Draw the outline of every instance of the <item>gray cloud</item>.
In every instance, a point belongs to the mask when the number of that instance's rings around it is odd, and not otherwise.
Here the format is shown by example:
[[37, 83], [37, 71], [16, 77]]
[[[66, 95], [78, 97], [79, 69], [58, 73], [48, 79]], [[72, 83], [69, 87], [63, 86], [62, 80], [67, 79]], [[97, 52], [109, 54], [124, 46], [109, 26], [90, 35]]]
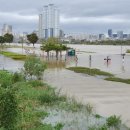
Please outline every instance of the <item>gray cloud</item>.
[[57, 5], [60, 10], [61, 14], [61, 28], [67, 32], [77, 32], [98, 33], [106, 33], [108, 28], [112, 28], [115, 30], [123, 30], [130, 33], [130, 13], [129, 15], [130, 10], [129, 5], [130, 5], [130, 1], [128, 0], [76, 0], [72, 1], [62, 0], [49, 0], [45, 2], [42, 0], [21, 0], [23, 1], [17, 0], [9, 0], [8, 2], [5, 0], [0, 0], [0, 29], [4, 23], [12, 24], [16, 32], [28, 31], [30, 32], [38, 28], [38, 15], [42, 9], [43, 6], [50, 3], [55, 3], [53, 4]]

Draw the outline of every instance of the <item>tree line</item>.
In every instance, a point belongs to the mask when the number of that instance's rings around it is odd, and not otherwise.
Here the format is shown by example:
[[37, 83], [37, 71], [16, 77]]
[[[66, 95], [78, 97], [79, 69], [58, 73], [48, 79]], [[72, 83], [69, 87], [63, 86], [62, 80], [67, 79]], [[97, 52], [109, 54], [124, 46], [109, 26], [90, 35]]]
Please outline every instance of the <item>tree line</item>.
[[[93, 41], [79, 40], [75, 40], [73, 39], [70, 44], [79, 44], [92, 45], [130, 45], [130, 40], [107, 40], [97, 41]], [[69, 44], [69, 43], [70, 42], [66, 43]]]

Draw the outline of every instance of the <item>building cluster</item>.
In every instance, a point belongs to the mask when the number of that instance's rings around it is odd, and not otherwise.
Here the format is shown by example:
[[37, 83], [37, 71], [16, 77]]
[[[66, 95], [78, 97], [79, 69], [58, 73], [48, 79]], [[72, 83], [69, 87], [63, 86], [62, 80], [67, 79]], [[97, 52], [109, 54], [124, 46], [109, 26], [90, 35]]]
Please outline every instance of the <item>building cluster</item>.
[[109, 39], [114, 40], [130, 40], [130, 34], [126, 34], [122, 31], [117, 31], [117, 33], [113, 33], [113, 30], [111, 29], [108, 30], [108, 35]]
[[12, 25], [4, 24], [1, 31], [1, 36], [4, 36], [6, 34], [12, 34], [14, 37], [13, 41], [14, 43], [27, 42], [27, 35], [28, 33], [27, 32], [19, 33], [15, 33], [14, 34]]
[[76, 41], [80, 40], [79, 41], [85, 40], [83, 41], [91, 41], [89, 42], [97, 41], [112, 40], [130, 40], [130, 34], [126, 34], [122, 32], [124, 31], [117, 31], [117, 33], [113, 33], [112, 29], [109, 29], [108, 32], [108, 34], [94, 34], [80, 33], [71, 33], [64, 35], [66, 36], [62, 38], [62, 40], [67, 41], [78, 40]]
[[[33, 32], [34, 33], [36, 33], [39, 39], [47, 39], [51, 37], [54, 37], [59, 38], [64, 41], [69, 41], [69, 42], [73, 40], [82, 41], [82, 40], [87, 41], [93, 42], [94, 41], [113, 40], [130, 40], [130, 34], [126, 34], [122, 31], [117, 31], [117, 33], [113, 33], [113, 30], [111, 29], [108, 30], [108, 34], [96, 34], [78, 33], [74, 33], [64, 34], [63, 30], [60, 29], [60, 13], [58, 8], [53, 4], [49, 4], [49, 5], [44, 6], [42, 10], [39, 15], [39, 19], [38, 30]], [[13, 29], [11, 25], [5, 24], [4, 24], [2, 28], [2, 32], [1, 35], [3, 36], [8, 33], [9, 34], [13, 34], [14, 38], [14, 42], [16, 43], [21, 42], [27, 42], [27, 32], [25, 32], [21, 34], [17, 33], [13, 33]]]
[[65, 36], [61, 39], [64, 40], [68, 40], [69, 41], [74, 40], [78, 40], [83, 41], [81, 40], [90, 41], [95, 41], [99, 39], [99, 35], [93, 34], [79, 33], [68, 33], [70, 34], [65, 34]]

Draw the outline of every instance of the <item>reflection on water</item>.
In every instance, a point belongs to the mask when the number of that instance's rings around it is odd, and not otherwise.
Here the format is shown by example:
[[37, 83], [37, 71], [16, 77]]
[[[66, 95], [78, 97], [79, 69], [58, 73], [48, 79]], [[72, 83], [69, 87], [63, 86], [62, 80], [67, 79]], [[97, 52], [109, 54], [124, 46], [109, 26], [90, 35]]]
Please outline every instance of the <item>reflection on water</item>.
[[52, 69], [55, 68], [62, 69], [66, 67], [65, 61], [60, 60], [58, 61], [47, 61], [47, 64], [48, 68]]
[[10, 58], [8, 58], [2, 55], [0, 55], [0, 69], [2, 70], [3, 69], [8, 70], [13, 72], [18, 71], [23, 67], [24, 62], [22, 61], [14, 60]]

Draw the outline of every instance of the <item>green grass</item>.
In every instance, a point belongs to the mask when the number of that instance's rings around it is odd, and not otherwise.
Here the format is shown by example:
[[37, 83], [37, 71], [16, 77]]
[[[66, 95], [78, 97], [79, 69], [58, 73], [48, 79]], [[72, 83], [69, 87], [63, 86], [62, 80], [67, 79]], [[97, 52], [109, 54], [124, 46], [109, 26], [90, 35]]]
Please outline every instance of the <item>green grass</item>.
[[84, 67], [71, 67], [66, 69], [73, 71], [77, 73], [81, 73], [86, 74], [93, 76], [97, 75], [104, 76], [113, 76], [113, 74], [99, 70], [100, 69], [92, 69]]
[[[85, 111], [87, 115], [85, 116], [93, 114], [93, 108], [90, 104], [84, 105], [81, 103], [77, 103], [74, 98], [68, 99], [64, 96], [60, 96], [60, 93], [55, 91], [56, 90], [38, 80], [25, 81], [25, 79], [19, 78], [19, 80], [12, 80], [16, 82], [9, 82], [16, 90], [16, 96], [18, 103], [18, 110], [19, 114], [17, 120], [16, 130], [61, 130], [63, 127], [65, 125], [59, 122], [54, 126], [53, 126], [50, 124], [42, 124], [41, 121], [42, 120], [50, 114], [47, 111], [48, 108], [62, 110], [66, 110], [67, 112], [71, 111], [74, 112], [78, 112]], [[2, 83], [2, 84], [9, 81], [9, 80], [13, 79], [13, 76], [18, 77], [22, 76], [21, 75], [17, 73], [17, 74], [10, 73], [7, 71], [2, 71], [1, 69], [0, 74], [0, 83]], [[107, 130], [105, 126], [99, 126], [100, 128], [94, 126], [88, 129], [91, 130]], [[113, 125], [117, 124], [117, 120], [110, 118], [109, 123], [112, 123], [109, 125]], [[99, 115], [97, 113], [95, 116], [98, 120], [101, 116]], [[1, 127], [0, 130], [3, 130]], [[2, 93], [1, 89], [0, 90]]]
[[126, 52], [126, 53], [130, 53], [130, 49], [129, 48]]
[[[59, 96], [56, 95], [54, 89], [45, 84], [44, 84], [39, 81], [30, 81], [28, 82], [19, 82], [14, 85], [17, 89], [18, 87], [18, 92], [17, 97], [18, 95], [19, 106], [21, 111], [20, 116], [21, 117], [18, 124], [18, 129], [27, 130], [61, 130], [58, 128], [62, 126], [61, 125], [56, 127], [55, 128], [50, 125], [42, 124], [40, 122], [41, 117], [43, 119], [49, 114], [45, 111], [47, 110], [41, 110], [43, 111], [37, 110], [37, 109], [44, 105], [47, 106], [48, 106], [52, 103], [56, 103], [54, 102], [61, 100]], [[54, 94], [53, 96], [50, 94]], [[48, 95], [47, 97], [45, 96]]]
[[118, 82], [129, 84], [130, 84], [130, 79], [125, 79], [114, 77], [114, 75], [110, 73], [102, 71], [98, 69], [92, 69], [84, 67], [71, 67], [66, 69], [73, 71], [77, 73], [81, 73], [86, 74], [93, 76], [97, 75], [104, 76], [109, 76], [103, 80], [105, 80], [109, 81]]
[[[63, 100], [63, 98], [56, 93], [55, 94], [55, 89], [52, 88], [38, 80], [29, 81], [25, 81], [25, 79], [19, 78], [18, 80], [14, 80], [13, 76], [14, 77], [15, 75], [15, 78], [22, 76], [23, 75], [10, 73], [7, 71], [0, 70], [0, 86], [2, 89], [0, 87], [0, 93], [2, 92], [1, 90], [5, 89], [5, 90], [7, 89], [6, 87], [11, 85], [11, 88], [15, 88], [16, 92], [16, 96], [18, 104], [18, 115], [16, 127], [16, 130], [59, 130], [63, 127], [62, 124], [58, 124], [54, 127], [50, 126], [52, 125], [42, 124], [40, 120], [45, 118], [48, 114], [46, 110], [43, 109], [42, 111], [38, 109], [44, 106], [50, 106], [50, 104], [53, 104], [59, 101]], [[2, 130], [2, 128], [0, 128], [0, 130]], [[8, 88], [9, 89], [11, 90], [12, 89]]]
[[26, 59], [26, 55], [19, 54], [12, 52], [4, 51], [0, 51], [0, 55], [1, 54], [5, 56], [9, 57], [16, 60], [25, 60]]
[[18, 47], [18, 45], [11, 45], [13, 44], [7, 45], [5, 44], [1, 46], [0, 44], [0, 48], [2, 49], [5, 48], [24, 48], [31, 49], [35, 47], [32, 47], [23, 45], [23, 47], [22, 47], [22, 43], [20, 43]]
[[130, 79], [125, 79], [113, 77], [109, 77], [104, 79], [108, 81], [120, 82], [128, 84], [130, 84]]

